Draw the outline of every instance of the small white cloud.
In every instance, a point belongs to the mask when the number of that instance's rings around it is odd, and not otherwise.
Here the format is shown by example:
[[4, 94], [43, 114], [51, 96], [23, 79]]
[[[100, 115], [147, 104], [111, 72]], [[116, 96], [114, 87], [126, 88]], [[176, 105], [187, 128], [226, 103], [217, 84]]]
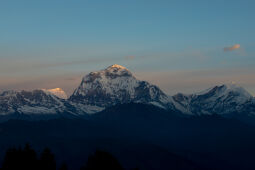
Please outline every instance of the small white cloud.
[[240, 44], [236, 44], [234, 45], [229, 47], [225, 47], [224, 50], [225, 52], [230, 51], [236, 50], [240, 48]]

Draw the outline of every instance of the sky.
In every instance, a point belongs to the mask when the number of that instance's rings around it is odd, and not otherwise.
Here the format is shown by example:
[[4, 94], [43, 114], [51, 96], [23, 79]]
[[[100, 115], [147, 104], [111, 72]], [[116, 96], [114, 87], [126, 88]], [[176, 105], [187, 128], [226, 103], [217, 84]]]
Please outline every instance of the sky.
[[255, 32], [255, 24], [254, 20], [255, 14], [255, 1], [251, 0], [142, 0], [38, 0], [1, 0], [0, 6], [0, 91], [12, 89], [27, 90], [45, 88], [62, 88], [70, 95], [79, 84], [83, 76], [91, 71], [101, 70], [113, 64], [119, 64], [125, 66], [140, 79], [146, 80], [161, 87], [165, 92], [172, 95], [178, 92], [191, 93], [206, 89], [212, 86], [234, 82], [248, 90], [251, 94], [255, 95]]

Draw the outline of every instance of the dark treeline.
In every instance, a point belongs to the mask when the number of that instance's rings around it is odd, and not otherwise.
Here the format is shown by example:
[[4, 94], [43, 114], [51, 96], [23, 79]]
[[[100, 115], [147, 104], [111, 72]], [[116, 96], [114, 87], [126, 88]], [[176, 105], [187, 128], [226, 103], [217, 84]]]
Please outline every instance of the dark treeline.
[[[36, 153], [36, 151], [31, 148], [29, 144], [26, 144], [24, 148], [12, 148], [7, 150], [2, 164], [2, 168], [0, 170], [17, 170], [21, 169], [30, 170], [56, 170], [57, 168], [54, 154], [51, 152], [49, 148], [45, 148], [40, 154]], [[122, 166], [121, 165], [116, 158], [109, 153], [104, 151], [99, 151], [99, 150], [89, 156], [87, 162], [85, 160], [84, 166], [81, 167], [81, 170], [109, 170], [107, 169], [116, 170], [123, 170]], [[68, 164], [64, 163], [58, 168], [60, 170], [66, 170], [71, 169], [73, 168], [68, 168]]]

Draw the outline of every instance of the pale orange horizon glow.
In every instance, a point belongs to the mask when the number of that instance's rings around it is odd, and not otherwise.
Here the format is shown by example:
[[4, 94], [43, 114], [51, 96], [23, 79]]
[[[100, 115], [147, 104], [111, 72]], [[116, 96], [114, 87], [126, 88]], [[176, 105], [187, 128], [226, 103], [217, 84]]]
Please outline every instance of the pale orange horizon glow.
[[[139, 79], [148, 81], [158, 86], [166, 93], [170, 95], [173, 95], [180, 92], [188, 94], [191, 93], [198, 92], [216, 85], [227, 84], [234, 82], [238, 85], [244, 87], [248, 91], [254, 96], [255, 94], [255, 81], [254, 77], [255, 73], [255, 70], [250, 69], [220, 69], [216, 70], [193, 70], [171, 71], [158, 71], [152, 72], [148, 71], [144, 72], [140, 71], [132, 72]], [[6, 90], [22, 90], [43, 89], [62, 88], [67, 94], [69, 96], [73, 93], [74, 89], [80, 84], [82, 78], [86, 73], [83, 74], [57, 75], [48, 76], [30, 77], [12, 77], [14, 78], [1, 77], [0, 88], [1, 91]]]

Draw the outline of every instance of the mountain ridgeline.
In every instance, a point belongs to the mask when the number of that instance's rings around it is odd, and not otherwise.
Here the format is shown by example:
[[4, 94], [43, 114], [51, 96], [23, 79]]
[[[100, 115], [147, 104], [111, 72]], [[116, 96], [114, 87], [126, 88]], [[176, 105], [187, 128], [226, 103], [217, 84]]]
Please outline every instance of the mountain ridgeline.
[[145, 81], [138, 80], [129, 70], [122, 66], [118, 65], [113, 65], [100, 71], [90, 73], [83, 78], [81, 84], [68, 99], [64, 92], [58, 88], [49, 90], [17, 91], [5, 91], [0, 94], [0, 112], [1, 120], [7, 120], [10, 118], [14, 118], [47, 119], [66, 116], [73, 117], [85, 116], [102, 111], [105, 109], [116, 105], [128, 103], [133, 103], [150, 104], [161, 108], [170, 111], [178, 112], [184, 115], [208, 115], [217, 114], [225, 116], [238, 115], [251, 116], [255, 115], [255, 98], [244, 89], [235, 85], [223, 85], [214, 87], [202, 92], [189, 95], [182, 94], [180, 93], [173, 96], [170, 96], [164, 93], [160, 88]]

